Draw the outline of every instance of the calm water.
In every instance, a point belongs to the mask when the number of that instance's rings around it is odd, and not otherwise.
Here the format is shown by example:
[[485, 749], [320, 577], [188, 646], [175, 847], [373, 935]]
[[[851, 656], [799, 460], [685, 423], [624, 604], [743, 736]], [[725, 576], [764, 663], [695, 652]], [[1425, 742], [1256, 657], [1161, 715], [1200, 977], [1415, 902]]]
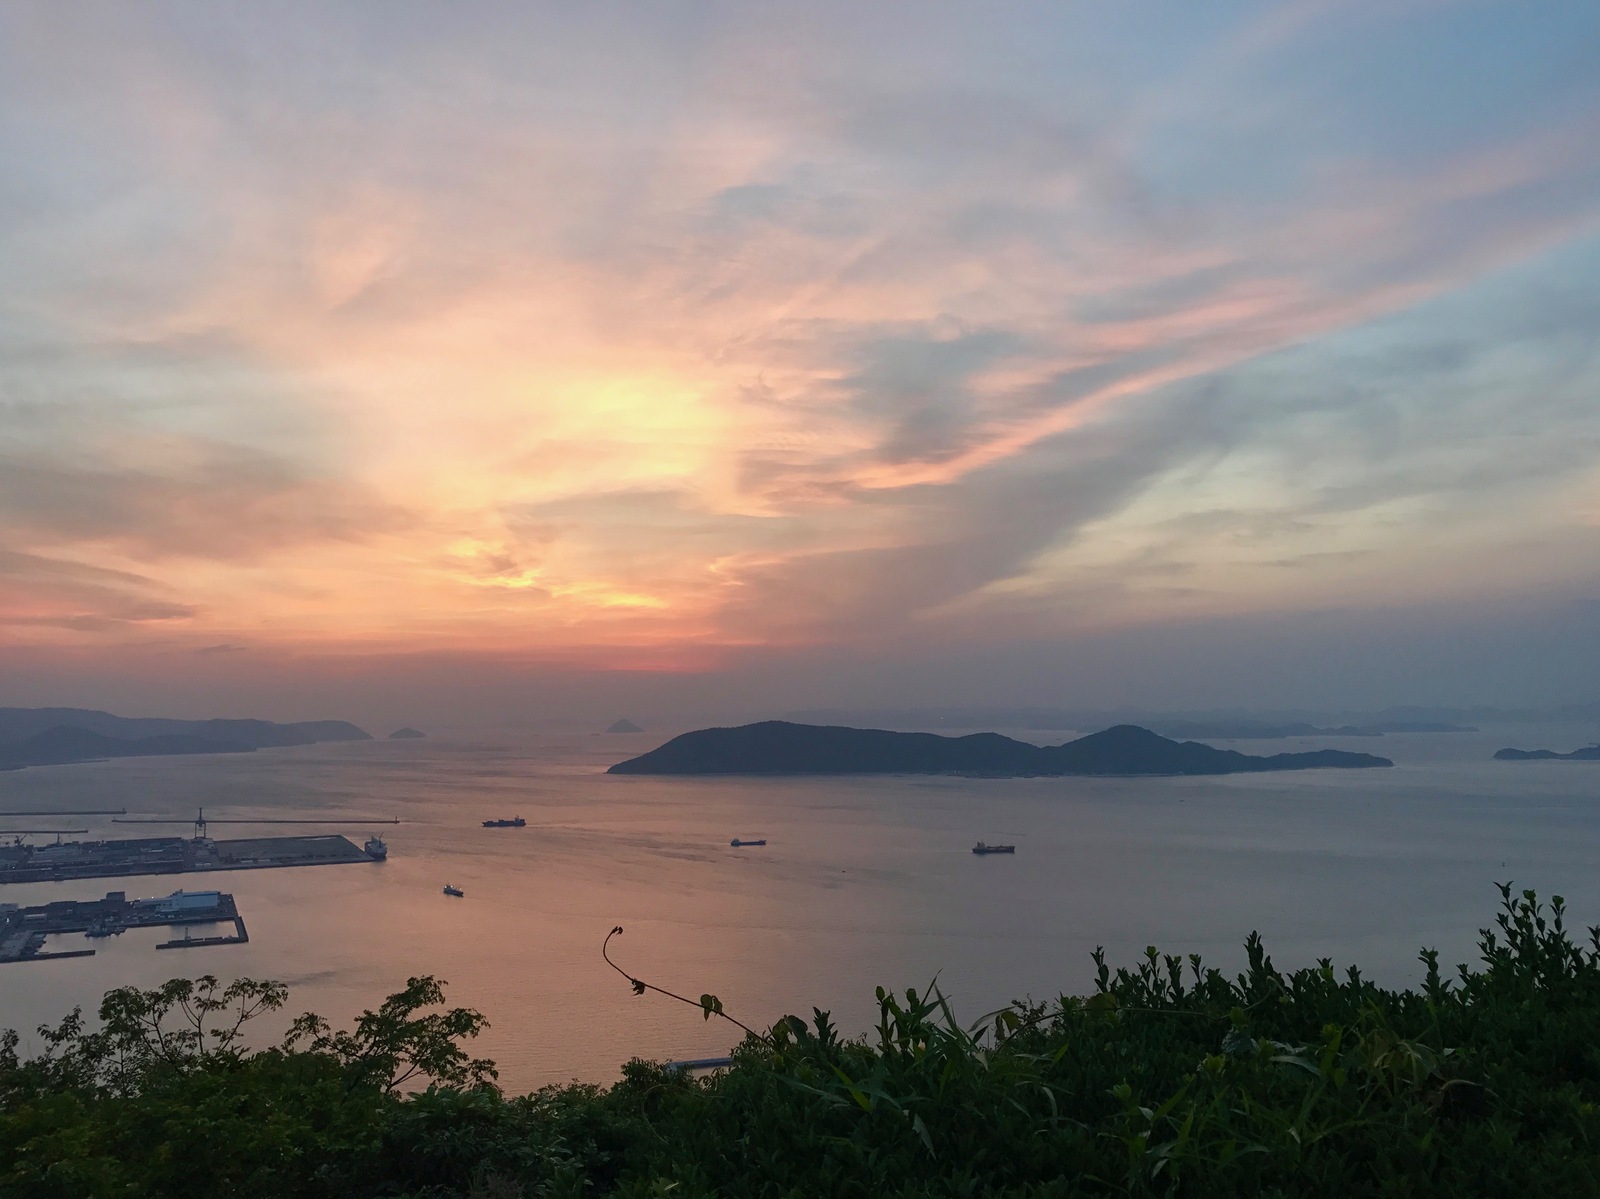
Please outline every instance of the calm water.
[[[664, 780], [603, 775], [605, 765], [660, 742], [658, 736], [504, 736], [322, 746], [230, 756], [154, 759], [0, 773], [0, 810], [128, 807], [132, 815], [285, 816], [397, 816], [386, 864], [8, 886], [0, 901], [162, 895], [180, 885], [232, 890], [253, 936], [247, 946], [156, 953], [165, 930], [132, 931], [105, 943], [95, 958], [0, 967], [0, 1026], [32, 1027], [123, 983], [150, 985], [181, 973], [277, 977], [292, 984], [291, 1007], [344, 1020], [422, 972], [448, 979], [451, 1001], [478, 1007], [493, 1023], [476, 1048], [500, 1062], [503, 1083], [519, 1089], [570, 1079], [610, 1081], [627, 1057], [710, 1057], [730, 1048], [729, 1027], [657, 996], [637, 998], [599, 957], [606, 931], [624, 925], [614, 953], [632, 973], [684, 994], [714, 993], [751, 1025], [820, 1005], [853, 1030], [869, 1024], [874, 986], [921, 986], [936, 974], [960, 1014], [974, 1017], [1013, 998], [1088, 989], [1095, 944], [1128, 963], [1149, 943], [1237, 966], [1243, 936], [1259, 928], [1280, 966], [1330, 956], [1396, 983], [1415, 979], [1417, 947], [1437, 945], [1451, 962], [1465, 959], [1495, 907], [1494, 879], [1566, 895], [1576, 923], [1600, 921], [1600, 763], [1493, 763], [1488, 754], [1506, 743], [1574, 747], [1594, 739], [1595, 728], [1546, 728], [1325, 742], [1394, 757], [1396, 770], [1150, 780]], [[91, 818], [91, 835], [154, 835], [185, 830], [118, 826]], [[969, 847], [977, 839], [1018, 844], [1016, 857], [975, 858]], [[480, 819], [522, 814], [526, 829], [483, 830]], [[296, 830], [216, 826], [218, 838]], [[1293, 743], [1243, 743], [1254, 753], [1303, 748]], [[769, 839], [767, 848], [731, 849], [733, 837]], [[440, 894], [447, 881], [467, 891], [461, 901]]]

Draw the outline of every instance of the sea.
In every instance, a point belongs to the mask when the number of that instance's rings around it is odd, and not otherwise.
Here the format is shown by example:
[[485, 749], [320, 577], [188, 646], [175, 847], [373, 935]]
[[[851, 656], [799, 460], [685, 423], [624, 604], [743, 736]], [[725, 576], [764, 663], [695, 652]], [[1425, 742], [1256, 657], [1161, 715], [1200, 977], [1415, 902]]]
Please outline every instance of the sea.
[[[22, 1031], [24, 1053], [42, 1044], [34, 1029], [80, 1006], [91, 1013], [107, 989], [204, 974], [279, 979], [290, 987], [289, 1007], [253, 1027], [257, 1043], [272, 1040], [302, 1010], [345, 1023], [421, 974], [445, 980], [449, 1003], [479, 1009], [490, 1023], [472, 1050], [497, 1062], [503, 1087], [516, 1092], [573, 1081], [609, 1084], [627, 1059], [681, 1060], [724, 1056], [741, 1035], [728, 1023], [656, 993], [635, 996], [625, 974], [696, 1000], [707, 992], [752, 1027], [822, 1008], [847, 1032], [866, 1032], [876, 1020], [875, 989], [940, 988], [964, 1023], [1013, 1001], [1092, 991], [1091, 951], [1102, 945], [1112, 965], [1135, 963], [1148, 945], [1238, 971], [1245, 935], [1258, 930], [1281, 969], [1330, 958], [1392, 986], [1418, 980], [1420, 947], [1437, 947], [1447, 964], [1475, 960], [1478, 935], [1498, 911], [1497, 881], [1565, 897], [1573, 927], [1600, 924], [1600, 762], [1494, 762], [1499, 746], [1578, 748], [1600, 735], [1594, 726], [1524, 725], [1466, 733], [1216, 743], [1259, 754], [1334, 746], [1393, 758], [1394, 769], [1324, 770], [1199, 778], [987, 779], [906, 776], [786, 779], [609, 777], [606, 766], [659, 744], [667, 734], [467, 733], [207, 756], [134, 759], [0, 773], [0, 827], [89, 827], [89, 837], [192, 835], [184, 820], [332, 819], [337, 825], [209, 825], [213, 838], [328, 832], [387, 839], [386, 862], [1, 886], [0, 902], [159, 896], [180, 888], [231, 891], [249, 928], [249, 944], [157, 951], [167, 929], [133, 930], [105, 941], [65, 935], [49, 948], [96, 948], [95, 957], [0, 965], [0, 1026]], [[11, 818], [7, 811], [115, 808], [172, 825], [114, 825], [109, 817]], [[1015, 844], [1015, 855], [974, 856], [976, 841]], [[526, 827], [489, 829], [481, 821], [518, 815]], [[1069, 735], [1022, 732], [1018, 738], [1059, 743]], [[766, 846], [733, 848], [734, 839], [765, 839]]]

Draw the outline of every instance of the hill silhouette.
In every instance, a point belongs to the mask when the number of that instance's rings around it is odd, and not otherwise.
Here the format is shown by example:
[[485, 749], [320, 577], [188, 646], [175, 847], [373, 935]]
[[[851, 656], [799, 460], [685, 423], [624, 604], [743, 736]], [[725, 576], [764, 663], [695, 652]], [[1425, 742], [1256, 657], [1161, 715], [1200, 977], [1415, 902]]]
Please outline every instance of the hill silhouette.
[[101, 711], [65, 708], [0, 708], [0, 769], [66, 764], [123, 757], [245, 752], [260, 748], [296, 746], [333, 741], [370, 740], [369, 734], [344, 721], [319, 721], [284, 724], [255, 719], [215, 719], [195, 721], [163, 718], [125, 718]]
[[1562, 753], [1548, 749], [1526, 750], [1507, 748], [1498, 751], [1492, 756], [1498, 760], [1593, 760], [1600, 761], [1600, 745], [1594, 745], [1566, 753]]
[[732, 728], [704, 729], [682, 734], [654, 750], [610, 767], [611, 774], [712, 775], [936, 774], [943, 773], [1011, 777], [1075, 775], [1203, 775], [1332, 767], [1355, 768], [1393, 766], [1387, 758], [1336, 750], [1254, 756], [1189, 741], [1177, 742], [1135, 725], [1120, 725], [1058, 746], [1039, 747], [991, 732], [958, 737], [770, 721]]

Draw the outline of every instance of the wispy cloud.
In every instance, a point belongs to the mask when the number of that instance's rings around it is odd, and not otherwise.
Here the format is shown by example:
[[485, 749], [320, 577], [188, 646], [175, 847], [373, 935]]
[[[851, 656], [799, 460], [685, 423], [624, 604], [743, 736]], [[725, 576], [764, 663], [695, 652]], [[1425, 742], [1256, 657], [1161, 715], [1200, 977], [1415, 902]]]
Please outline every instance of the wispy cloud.
[[[1530, 297], [1559, 284], [1565, 313], [1593, 308], [1600, 290], [1563, 260], [1592, 254], [1600, 215], [1600, 89], [1579, 72], [1533, 71], [1549, 49], [1597, 35], [1585, 18], [1515, 17], [1527, 74], [1490, 123], [1432, 115], [1392, 49], [1453, 54], [1463, 94], [1475, 69], [1508, 71], [1487, 17], [1440, 4], [1254, 5], [1233, 21], [1177, 5], [1157, 30], [1124, 15], [1022, 5], [1008, 21], [942, 7], [914, 29], [854, 5], [801, 15], [778, 5], [615, 23], [560, 6], [506, 7], [472, 24], [337, 5], [283, 19], [105, 9], [98, 23], [25, 7], [0, 16], [0, 153], [19, 165], [0, 194], [0, 320], [0, 538], [18, 554], [10, 635], [44, 637], [158, 620], [182, 626], [198, 653], [243, 644], [506, 648], [603, 659], [602, 646], [696, 662], [720, 647], [972, 635], [988, 618], [1066, 630], [1110, 606], [1142, 618], [1302, 604], [1316, 586], [1400, 601], [1463, 585], [1459, 561], [1509, 545], [1508, 514], [1571, 549], [1559, 503], [1597, 461], [1592, 421], [1579, 399], [1594, 373], [1568, 326], [1540, 322]], [[1383, 535], [1384, 523], [1454, 548], [1422, 578]], [[1353, 70], [1384, 107], [1329, 107]], [[1557, 555], [1529, 551], [1530, 586], [1565, 577]], [[107, 577], [47, 580], [37, 562], [69, 560]], [[1459, 293], [1451, 337], [1427, 313]], [[1475, 287], [1513, 302], [1475, 306]]]
[[198, 614], [194, 607], [174, 600], [166, 587], [145, 576], [62, 559], [0, 549], [0, 626], [16, 634], [27, 629], [57, 629], [83, 633], [129, 632], [155, 623], [188, 622]]

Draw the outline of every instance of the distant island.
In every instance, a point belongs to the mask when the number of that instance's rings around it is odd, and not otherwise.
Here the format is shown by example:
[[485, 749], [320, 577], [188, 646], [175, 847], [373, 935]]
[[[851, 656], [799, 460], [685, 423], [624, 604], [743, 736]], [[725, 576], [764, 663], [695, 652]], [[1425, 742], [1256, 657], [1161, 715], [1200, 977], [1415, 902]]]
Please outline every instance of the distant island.
[[389, 734], [388, 739], [395, 740], [421, 739], [426, 737], [426, 734], [419, 730], [408, 726], [400, 728]]
[[1377, 737], [1390, 733], [1450, 733], [1479, 731], [1475, 727], [1444, 723], [1412, 721], [1385, 721], [1360, 725], [1320, 726], [1305, 722], [1276, 723], [1247, 721], [1163, 719], [1151, 722], [1155, 732], [1173, 738], [1238, 739], [1279, 739], [1310, 736]]
[[1579, 760], [1600, 761], [1600, 743], [1567, 753], [1562, 753], [1547, 749], [1525, 750], [1513, 748], [1505, 748], [1496, 752], [1493, 757], [1498, 760], [1516, 761], [1539, 760]]
[[1200, 775], [1322, 768], [1392, 767], [1390, 759], [1335, 749], [1257, 757], [1189, 741], [1178, 743], [1139, 726], [1119, 725], [1058, 746], [1040, 747], [990, 732], [958, 737], [770, 721], [733, 728], [702, 729], [677, 736], [653, 751], [611, 766], [609, 774], [668, 775], [726, 775], [955, 774], [1000, 777], [1084, 775]]
[[101, 711], [66, 708], [0, 708], [0, 770], [130, 757], [249, 752], [262, 748], [294, 746], [328, 742], [371, 740], [370, 734], [345, 721], [319, 721], [282, 724], [263, 720], [241, 719], [189, 720], [121, 717]]
[[624, 718], [616, 721], [605, 731], [610, 734], [630, 734], [644, 732], [642, 728], [630, 720]]
[[1345, 713], [1314, 715], [1302, 713], [1273, 714], [1233, 711], [1155, 712], [1130, 709], [1072, 710], [1044, 708], [942, 707], [871, 710], [821, 709], [788, 713], [784, 719], [805, 724], [856, 727], [890, 727], [917, 729], [1012, 729], [1076, 731], [1132, 724], [1174, 739], [1279, 739], [1314, 736], [1378, 736], [1392, 734], [1477, 732], [1477, 726], [1445, 719], [1449, 711], [1399, 708], [1373, 714]]

